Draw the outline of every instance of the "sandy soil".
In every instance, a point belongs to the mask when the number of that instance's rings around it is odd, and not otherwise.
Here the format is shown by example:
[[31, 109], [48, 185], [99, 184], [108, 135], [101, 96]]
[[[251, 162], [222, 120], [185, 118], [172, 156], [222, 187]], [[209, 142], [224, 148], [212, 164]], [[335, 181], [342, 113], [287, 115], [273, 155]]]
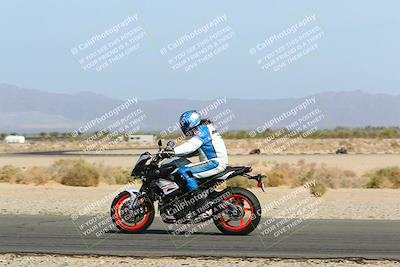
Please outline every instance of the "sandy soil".
[[[55, 141], [32, 141], [28, 140], [26, 143], [20, 144], [11, 144], [3, 142], [0, 142], [0, 153], [7, 153], [30, 152], [58, 151], [82, 150], [90, 144], [83, 141]], [[110, 145], [106, 146], [105, 149], [119, 149], [130, 148], [128, 149], [136, 148], [140, 148], [157, 147], [155, 143], [133, 143], [123, 142]], [[94, 150], [98, 150], [98, 148], [94, 148]]]
[[230, 165], [235, 166], [245, 165], [252, 166], [255, 171], [261, 172], [265, 171], [272, 162], [283, 163], [297, 163], [299, 160], [304, 159], [306, 163], [326, 164], [327, 166], [334, 167], [344, 170], [351, 170], [359, 176], [363, 175], [366, 172], [375, 169], [387, 167], [400, 166], [400, 154], [394, 154], [392, 155], [259, 155], [231, 156], [229, 157]]
[[[390, 189], [330, 189], [322, 198], [316, 198], [310, 195], [307, 189], [293, 195], [298, 189], [284, 187], [277, 188], [267, 188], [265, 193], [259, 190], [253, 190], [259, 199], [263, 209], [263, 216], [274, 217], [291, 216], [295, 209], [288, 213], [288, 209], [303, 201], [310, 203], [320, 201], [314, 208], [313, 212], [309, 211], [309, 218], [328, 219], [379, 219], [400, 220], [400, 190]], [[94, 206], [88, 210], [88, 214], [108, 213], [112, 200], [117, 193], [123, 190], [123, 186], [118, 186], [80, 187], [73, 187], [56, 184], [49, 184], [45, 186], [41, 186], [10, 184], [2, 183], [0, 187], [0, 214], [65, 215], [73, 215], [89, 206]], [[275, 200], [279, 205], [270, 206]]]
[[[351, 170], [359, 176], [363, 175], [364, 173], [373, 169], [396, 166], [400, 166], [400, 154], [384, 155], [332, 155], [241, 155], [229, 155], [230, 166], [244, 166], [242, 165], [252, 166], [256, 172], [263, 172], [267, 170], [271, 167], [273, 162], [282, 163], [296, 163], [303, 158], [308, 163], [326, 164], [327, 166], [336, 167], [345, 170]], [[66, 156], [34, 155], [19, 156], [3, 154], [0, 158], [0, 166], [9, 165], [13, 165], [19, 167], [48, 166], [58, 159], [77, 159], [81, 158], [93, 163], [102, 163], [113, 166], [120, 166], [128, 168], [132, 168], [138, 157], [133, 155], [109, 156], [93, 156], [87, 155], [83, 156], [73, 155]]]
[[347, 148], [349, 152], [360, 153], [400, 153], [400, 139], [369, 139], [357, 138], [355, 139], [301, 139], [297, 142], [283, 150], [281, 150], [282, 147], [276, 145], [277, 151], [273, 145], [273, 142], [269, 142], [264, 139], [229, 139], [225, 140], [226, 145], [231, 154], [247, 154], [251, 149], [258, 148], [260, 149], [262, 153], [266, 153], [270, 154], [275, 152], [284, 153], [334, 153], [338, 148], [343, 146]]
[[362, 260], [358, 261], [342, 260], [322, 260], [318, 259], [302, 260], [263, 259], [259, 258], [246, 259], [228, 258], [221, 258], [217, 259], [207, 258], [147, 258], [141, 259], [129, 257], [107, 257], [103, 256], [99, 257], [91, 256], [70, 256], [48, 255], [25, 255], [5, 254], [0, 256], [0, 265], [13, 267], [16, 266], [162, 266], [166, 267], [171, 266], [218, 266], [222, 267], [229, 266], [275, 266], [279, 267], [294, 266], [336, 266], [340, 267], [349, 266], [400, 266], [399, 262], [392, 261]]

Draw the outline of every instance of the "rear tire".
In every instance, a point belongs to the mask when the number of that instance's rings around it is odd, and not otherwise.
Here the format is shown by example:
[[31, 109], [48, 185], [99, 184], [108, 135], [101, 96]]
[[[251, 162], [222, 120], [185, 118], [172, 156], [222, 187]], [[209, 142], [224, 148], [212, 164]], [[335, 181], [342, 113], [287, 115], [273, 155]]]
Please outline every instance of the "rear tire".
[[152, 223], [154, 219], [154, 207], [152, 203], [146, 200], [138, 208], [143, 208], [145, 213], [142, 215], [136, 216], [138, 215], [126, 214], [130, 211], [125, 207], [127, 207], [126, 202], [130, 201], [131, 194], [127, 191], [123, 191], [114, 199], [111, 208], [111, 217], [114, 224], [120, 231], [127, 233], [141, 233], [147, 230]]
[[[233, 187], [231, 188], [227, 188], [221, 192], [221, 195], [228, 194], [224, 199], [224, 201], [229, 201], [236, 206], [240, 208], [242, 214], [237, 217], [233, 217], [227, 214], [223, 209], [221, 213], [215, 215], [219, 218], [214, 218], [214, 222], [217, 228], [223, 233], [229, 235], [247, 235], [256, 229], [261, 219], [261, 207], [259, 202], [256, 196], [250, 191], [246, 189], [237, 187]], [[232, 222], [236, 224], [230, 223]]]

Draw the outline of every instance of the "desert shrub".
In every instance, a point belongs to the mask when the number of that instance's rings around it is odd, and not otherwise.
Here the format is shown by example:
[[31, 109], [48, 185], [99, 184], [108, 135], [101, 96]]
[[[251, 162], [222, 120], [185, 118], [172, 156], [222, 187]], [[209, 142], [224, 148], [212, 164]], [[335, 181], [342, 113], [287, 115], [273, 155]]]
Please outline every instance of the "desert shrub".
[[267, 179], [264, 180], [265, 186], [270, 187], [275, 187], [283, 185], [287, 184], [286, 183], [284, 176], [281, 172], [277, 171], [273, 171], [269, 173], [268, 172]]
[[390, 168], [386, 168], [380, 169], [374, 172], [366, 174], [366, 176], [370, 178], [370, 179], [367, 185], [367, 188], [400, 188], [400, 168], [398, 167], [388, 167]]
[[115, 180], [113, 174], [113, 167], [104, 165], [100, 163], [95, 165], [100, 175], [99, 180], [99, 182], [107, 184], [115, 184]]
[[36, 167], [31, 167], [26, 170], [23, 174], [23, 178], [21, 182], [27, 184], [32, 184], [32, 183], [36, 185], [44, 184], [51, 180], [51, 178], [49, 174], [48, 169], [44, 167], [34, 166]]
[[22, 171], [20, 168], [10, 165], [6, 165], [0, 168], [0, 182], [10, 182], [17, 183], [22, 180], [23, 174], [22, 176]]
[[74, 163], [76, 163], [76, 160], [62, 159], [56, 161], [49, 167], [48, 171], [52, 179], [57, 182], [61, 183], [61, 182], [63, 178], [68, 172], [69, 170], [73, 168]]
[[400, 144], [398, 142], [394, 141], [393, 140], [390, 144], [392, 148], [396, 149], [400, 148]]
[[[264, 182], [267, 187], [273, 187], [287, 185], [294, 187], [302, 186], [307, 183], [314, 180], [319, 181], [323, 186], [327, 188], [350, 187], [364, 187], [366, 183], [366, 179], [357, 177], [353, 171], [347, 170], [343, 170], [338, 168], [326, 166], [325, 164], [318, 165], [314, 163], [307, 164], [304, 160], [299, 160], [296, 164], [282, 163], [273, 163], [272, 167], [269, 171], [265, 173], [266, 177]], [[239, 178], [228, 181], [228, 184], [232, 184], [236, 186], [248, 187], [252, 187], [256, 185], [256, 183], [245, 178]], [[323, 187], [319, 185], [316, 187]]]
[[271, 184], [270, 186], [287, 184], [294, 187], [301, 186], [312, 180], [317, 180], [324, 184], [327, 188], [348, 187], [360, 187], [361, 183], [359, 179], [355, 179], [355, 173], [349, 170], [343, 170], [333, 167], [329, 167], [323, 164], [318, 165], [314, 163], [308, 164], [303, 160], [299, 160], [297, 164], [280, 163], [275, 164], [271, 170], [266, 174], [267, 176], [266, 183], [271, 178]]
[[100, 175], [100, 181], [107, 184], [127, 184], [130, 180], [131, 182], [131, 175], [130, 171], [121, 167], [116, 167], [106, 166], [102, 164], [96, 165], [96, 167]]
[[227, 181], [226, 185], [229, 187], [239, 187], [248, 188], [252, 188], [257, 186], [257, 182], [255, 180], [251, 180], [245, 177], [236, 177], [229, 180]]
[[130, 182], [132, 180], [131, 175], [131, 171], [126, 169], [120, 168], [122, 167], [116, 167], [118, 168], [114, 168], [113, 176], [114, 174], [116, 184], [126, 184]]
[[49, 169], [50, 172], [54, 180], [58, 181], [62, 184], [72, 186], [97, 186], [99, 182], [100, 175], [97, 169], [94, 165], [83, 160], [66, 160], [62, 159], [55, 162]]
[[292, 164], [284, 163], [276, 163], [268, 173], [267, 171], [266, 177], [267, 175], [266, 184], [270, 178], [274, 179], [277, 175], [278, 173], [279, 175], [280, 181], [284, 183], [285, 184], [289, 184], [291, 180], [292, 181], [298, 177], [299, 173], [303, 173], [303, 167], [301, 162], [300, 165], [296, 166]]
[[89, 163], [84, 160], [79, 160], [61, 159], [56, 161], [48, 168], [35, 166], [23, 171], [22, 169], [9, 165], [4, 166], [0, 168], [0, 182], [4, 182], [24, 184], [33, 184], [37, 185], [44, 184], [51, 180], [65, 185], [74, 186], [97, 186], [101, 182], [108, 184], [126, 184], [131, 181], [130, 170], [119, 167], [114, 167], [101, 164], [95, 164]]
[[374, 176], [375, 177], [371, 177], [370, 180], [367, 185], [367, 188], [381, 188], [382, 186], [382, 179], [378, 177]]
[[318, 180], [316, 180], [315, 183], [312, 183], [309, 188], [311, 194], [317, 197], [322, 197], [320, 196], [324, 195], [327, 190], [327, 189], [324, 183]]
[[293, 185], [294, 184], [303, 184], [306, 182], [313, 180], [319, 181], [327, 187], [329, 188], [348, 187], [357, 187], [358, 185], [353, 183], [356, 176], [354, 172], [347, 170], [342, 170], [338, 168], [334, 167], [329, 167], [323, 164], [316, 166], [312, 166], [305, 168], [306, 172], [299, 175], [298, 181], [294, 181]]
[[328, 167], [325, 165], [321, 165], [315, 169], [315, 171], [313, 179], [319, 180], [320, 181], [328, 187], [330, 188], [345, 187], [353, 187], [351, 183], [352, 179], [356, 176], [354, 172], [347, 170], [342, 170], [338, 168], [334, 167]]
[[62, 184], [73, 186], [97, 186], [99, 181], [99, 174], [95, 167], [93, 165], [83, 161], [79, 161], [74, 164], [72, 168], [68, 170], [62, 178], [61, 181]]

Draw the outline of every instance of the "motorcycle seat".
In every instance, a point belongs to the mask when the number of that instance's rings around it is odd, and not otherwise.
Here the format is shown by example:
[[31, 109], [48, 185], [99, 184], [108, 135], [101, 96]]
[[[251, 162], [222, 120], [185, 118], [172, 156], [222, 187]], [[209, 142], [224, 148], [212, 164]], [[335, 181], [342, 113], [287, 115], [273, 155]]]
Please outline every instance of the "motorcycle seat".
[[228, 176], [223, 179], [229, 178], [234, 176], [238, 176], [243, 175], [252, 171], [251, 167], [239, 166], [234, 167], [230, 166], [228, 166], [224, 171], [218, 174], [205, 178], [206, 179], [217, 179], [225, 176], [226, 174], [230, 173], [232, 173]]

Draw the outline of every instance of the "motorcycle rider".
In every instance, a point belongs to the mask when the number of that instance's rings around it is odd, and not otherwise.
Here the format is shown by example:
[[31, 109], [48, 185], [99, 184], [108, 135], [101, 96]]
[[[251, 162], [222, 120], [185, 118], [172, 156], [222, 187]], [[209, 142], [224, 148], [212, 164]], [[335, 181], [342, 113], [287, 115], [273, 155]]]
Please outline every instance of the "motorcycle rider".
[[187, 156], [198, 153], [200, 161], [199, 163], [192, 163], [178, 169], [176, 172], [181, 183], [186, 184], [186, 188], [190, 191], [195, 191], [198, 187], [196, 179], [200, 179], [212, 176], [222, 172], [225, 170], [228, 164], [228, 160], [227, 151], [223, 140], [220, 134], [216, 130], [211, 121], [207, 119], [201, 119], [199, 113], [194, 110], [183, 112], [179, 120], [181, 129], [185, 136], [191, 137], [188, 141], [174, 148], [174, 154], [177, 156]]

